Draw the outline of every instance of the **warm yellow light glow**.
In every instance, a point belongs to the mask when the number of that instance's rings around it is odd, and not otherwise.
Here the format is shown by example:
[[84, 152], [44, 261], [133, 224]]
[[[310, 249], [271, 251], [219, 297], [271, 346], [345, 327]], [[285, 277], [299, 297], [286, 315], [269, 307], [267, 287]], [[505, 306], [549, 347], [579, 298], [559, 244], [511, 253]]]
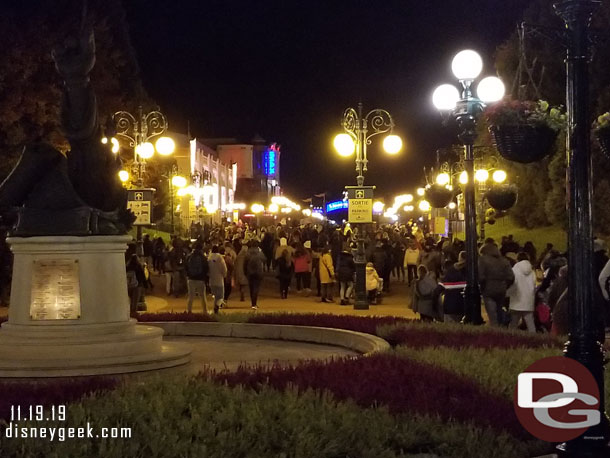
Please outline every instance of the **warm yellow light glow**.
[[448, 206], [448, 208], [453, 210], [454, 209], [455, 209], [457, 205], [456, 204], [455, 202], [450, 202]]
[[312, 213], [310, 209], [304, 209], [302, 212], [305, 217], [309, 217], [313, 214]]
[[395, 214], [396, 214], [397, 210], [395, 207], [391, 207], [387, 209], [384, 215], [387, 214], [391, 216]]
[[175, 142], [169, 137], [160, 137], [156, 142], [155, 147], [158, 153], [164, 156], [170, 155], [174, 152], [175, 148]]
[[101, 142], [103, 144], [107, 144], [108, 142], [108, 138], [106, 137], [102, 137]]
[[118, 172], [118, 175], [121, 182], [125, 183], [129, 180], [130, 176], [128, 171], [124, 170], [122, 170]]
[[431, 207], [430, 203], [425, 200], [421, 200], [423, 201], [420, 201], [418, 206], [421, 211], [426, 212], [430, 211]]
[[486, 182], [489, 178], [489, 172], [484, 169], [480, 169], [475, 171], [475, 180], [481, 183], [482, 183]]
[[373, 211], [376, 213], [381, 213], [383, 210], [385, 206], [385, 204], [384, 203], [380, 201], [377, 201], [373, 203]]
[[498, 183], [502, 183], [506, 180], [507, 176], [507, 173], [503, 170], [497, 170], [493, 172], [492, 178], [494, 182]]
[[418, 188], [417, 191], [417, 195], [421, 197], [422, 195], [423, 197], [425, 193], [425, 189], [423, 188]]
[[340, 155], [345, 157], [349, 156], [353, 154], [355, 150], [355, 145], [354, 141], [350, 135], [345, 133], [337, 135], [334, 139], [333, 144], [336, 150]]
[[268, 210], [269, 212], [273, 213], [277, 213], [279, 210], [279, 206], [277, 204], [273, 203], [269, 205]]
[[402, 148], [402, 141], [400, 137], [396, 135], [391, 134], [391, 135], [386, 136], [383, 142], [383, 147], [385, 151], [389, 154], [397, 154]]
[[186, 186], [187, 184], [187, 179], [184, 177], [177, 175], [173, 176], [171, 181], [173, 186], [178, 188], [182, 188]]
[[436, 179], [436, 183], [439, 185], [443, 186], [447, 185], [450, 181], [450, 177], [448, 173], [444, 172], [437, 175]]
[[264, 211], [264, 206], [260, 204], [253, 204], [251, 207], [251, 211], [256, 214], [258, 214]]
[[403, 209], [406, 212], [412, 212], [414, 210], [414, 206], [412, 205], [406, 205], [408, 206], [404, 206]]
[[179, 190], [178, 188], [177, 194], [180, 198], [181, 197], [185, 196], [189, 194], [189, 192], [188, 188], [180, 188]]
[[140, 156], [143, 159], [150, 159], [154, 154], [154, 148], [153, 144], [149, 142], [145, 142], [140, 144], [136, 146], [136, 154]]
[[111, 150], [114, 154], [118, 153], [120, 149], [120, 145], [118, 139], [117, 139], [114, 137], [113, 136], [110, 140], [112, 145]]
[[460, 174], [459, 179], [459, 183], [463, 185], [468, 183], [468, 175], [466, 171], [462, 171]]

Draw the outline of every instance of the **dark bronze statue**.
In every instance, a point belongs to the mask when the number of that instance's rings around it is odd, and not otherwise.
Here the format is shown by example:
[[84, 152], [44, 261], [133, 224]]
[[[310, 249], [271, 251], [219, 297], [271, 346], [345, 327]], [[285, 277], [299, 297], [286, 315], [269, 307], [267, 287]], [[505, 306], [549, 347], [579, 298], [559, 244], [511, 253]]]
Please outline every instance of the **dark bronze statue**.
[[89, 74], [95, 63], [95, 44], [92, 30], [81, 28], [79, 33], [71, 35], [52, 53], [56, 68], [64, 82], [64, 91], [62, 113], [62, 126], [71, 148], [66, 156], [45, 142], [25, 146], [20, 159], [11, 173], [0, 186], [0, 214], [5, 222], [12, 220], [12, 234], [18, 236], [51, 235], [81, 235], [122, 234], [128, 230], [135, 217], [126, 208], [127, 195], [119, 180], [120, 160], [111, 152], [110, 145], [101, 143], [101, 130], [98, 122], [96, 98], [89, 81]]

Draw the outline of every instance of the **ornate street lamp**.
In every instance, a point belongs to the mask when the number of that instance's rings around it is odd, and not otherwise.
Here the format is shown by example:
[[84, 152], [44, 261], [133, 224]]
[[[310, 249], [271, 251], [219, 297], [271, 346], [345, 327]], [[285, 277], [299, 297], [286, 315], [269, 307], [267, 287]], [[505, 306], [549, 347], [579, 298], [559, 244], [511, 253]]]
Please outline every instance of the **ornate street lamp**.
[[568, 47], [566, 63], [567, 73], [567, 106], [568, 124], [566, 141], [568, 160], [567, 186], [569, 190], [568, 203], [569, 212], [568, 253], [569, 278], [568, 285], [568, 301], [570, 324], [569, 340], [566, 344], [565, 355], [583, 364], [593, 375], [598, 385], [600, 397], [599, 408], [601, 423], [592, 427], [579, 437], [558, 447], [569, 456], [609, 456], [610, 429], [604, 407], [604, 328], [600, 326], [598, 313], [595, 309], [593, 293], [596, 289], [592, 266], [593, 243], [591, 210], [592, 200], [589, 101], [589, 79], [588, 66], [590, 55], [589, 25], [593, 14], [601, 3], [595, 0], [563, 0], [554, 5], [556, 12], [565, 22]]
[[[336, 136], [334, 140], [334, 145], [338, 153], [343, 156], [350, 156], [355, 153], [355, 160], [357, 176], [357, 187], [364, 188], [364, 174], [368, 169], [367, 146], [371, 144], [372, 137], [389, 132], [390, 134], [385, 137], [383, 143], [384, 150], [390, 154], [396, 154], [402, 149], [402, 141], [400, 137], [391, 133], [394, 127], [394, 122], [389, 112], [382, 109], [373, 109], [363, 116], [363, 106], [360, 102], [357, 109], [349, 108], [345, 110], [341, 124], [345, 132]], [[369, 309], [366, 291], [366, 259], [364, 243], [364, 228], [362, 224], [356, 239], [357, 247], [354, 259], [356, 270], [355, 298], [354, 309]]]
[[499, 101], [504, 95], [504, 85], [497, 77], [487, 77], [481, 80], [477, 89], [478, 98], [474, 95], [471, 86], [482, 70], [483, 66], [482, 60], [477, 52], [470, 50], [464, 50], [457, 54], [452, 61], [452, 70], [462, 87], [462, 94], [454, 85], [445, 84], [438, 87], [433, 93], [433, 103], [439, 110], [451, 113], [455, 118], [461, 131], [459, 137], [464, 145], [465, 154], [464, 159], [465, 185], [464, 193], [466, 226], [467, 278], [467, 285], [465, 291], [466, 316], [465, 322], [473, 324], [482, 324], [480, 292], [478, 282], [478, 261], [476, 219], [474, 177], [474, 142], [476, 138], [476, 122], [487, 103]]

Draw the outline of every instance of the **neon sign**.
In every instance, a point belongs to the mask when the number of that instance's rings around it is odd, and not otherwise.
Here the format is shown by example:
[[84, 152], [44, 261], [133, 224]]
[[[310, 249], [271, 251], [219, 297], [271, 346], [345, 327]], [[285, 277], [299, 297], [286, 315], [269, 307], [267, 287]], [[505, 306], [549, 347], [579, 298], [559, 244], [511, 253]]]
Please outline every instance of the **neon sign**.
[[336, 201], [327, 203], [326, 208], [326, 212], [329, 213], [336, 211], [343, 210], [347, 210], [348, 208], [348, 202], [346, 201], [340, 200], [342, 201]]
[[279, 150], [279, 146], [274, 143], [265, 151], [264, 156], [264, 170], [265, 174], [269, 177], [276, 175], [277, 162]]

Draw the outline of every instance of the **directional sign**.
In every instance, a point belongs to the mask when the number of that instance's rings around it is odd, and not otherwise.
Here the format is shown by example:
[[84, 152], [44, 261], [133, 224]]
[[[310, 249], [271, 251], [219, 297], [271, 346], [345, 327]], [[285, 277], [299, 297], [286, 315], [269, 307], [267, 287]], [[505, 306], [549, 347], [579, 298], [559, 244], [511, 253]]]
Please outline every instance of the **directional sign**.
[[362, 187], [354, 187], [348, 186], [350, 187], [346, 187], [348, 195], [348, 199], [373, 199], [373, 191], [375, 188], [374, 186]]
[[155, 189], [151, 188], [142, 188], [140, 189], [132, 189], [128, 190], [128, 197], [127, 208], [133, 212], [136, 218], [134, 225], [143, 225], [141, 226], [151, 225], [152, 221], [151, 215], [152, 213], [152, 203]]
[[373, 214], [373, 199], [356, 198], [354, 199], [349, 199], [348, 221], [351, 223], [371, 223]]

